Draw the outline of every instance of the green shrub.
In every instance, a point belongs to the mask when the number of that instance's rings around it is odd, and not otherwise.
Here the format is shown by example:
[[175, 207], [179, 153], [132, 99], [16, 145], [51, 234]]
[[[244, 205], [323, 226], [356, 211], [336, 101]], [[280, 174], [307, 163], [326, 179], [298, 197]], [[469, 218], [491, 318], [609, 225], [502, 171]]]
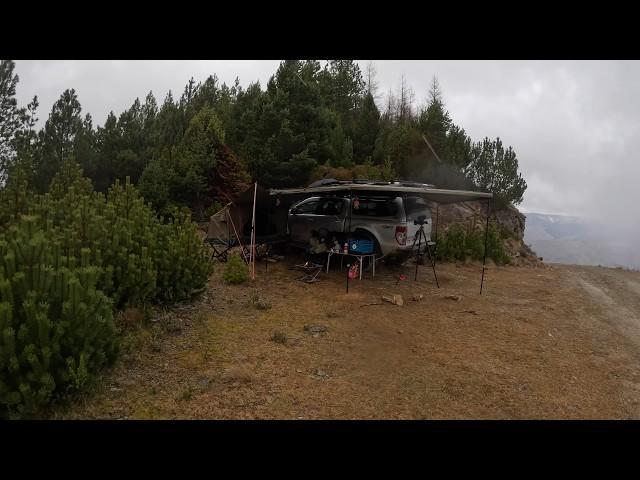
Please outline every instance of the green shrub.
[[453, 225], [450, 229], [443, 233], [438, 239], [437, 255], [441, 260], [448, 261], [463, 260], [465, 257], [465, 233], [463, 229], [457, 225]]
[[236, 284], [243, 283], [249, 279], [248, 268], [246, 264], [239, 255], [230, 255], [223, 272], [223, 278], [226, 283]]
[[465, 233], [464, 246], [465, 256], [474, 259], [479, 259], [483, 258], [484, 252], [484, 232], [479, 229], [474, 229]]
[[185, 212], [178, 214], [166, 224], [161, 225], [158, 231], [158, 244], [156, 260], [157, 268], [157, 285], [156, 300], [165, 301], [180, 301], [190, 298], [193, 291], [204, 287], [212, 271], [213, 265], [210, 259], [210, 254], [198, 234], [196, 224], [192, 222], [189, 215]]
[[487, 239], [487, 257], [493, 259], [498, 264], [505, 264], [510, 263], [510, 259], [504, 250], [503, 238], [494, 224], [490, 224]]
[[129, 181], [113, 184], [106, 196], [93, 191], [91, 185], [74, 165], [67, 163], [52, 182], [50, 192], [43, 195], [29, 194], [24, 183], [0, 191], [0, 200], [14, 198], [15, 202], [0, 204], [0, 416], [24, 416], [32, 414], [56, 396], [82, 388], [102, 366], [112, 361], [117, 353], [116, 331], [113, 320], [114, 309], [145, 305], [149, 302], [185, 300], [205, 285], [212, 268], [208, 252], [189, 216], [176, 211], [168, 222], [162, 222]]
[[102, 269], [96, 286], [113, 300], [115, 308], [120, 309], [132, 306], [140, 306], [150, 301], [174, 301], [187, 299], [193, 291], [200, 289], [205, 285], [212, 268], [207, 251], [197, 231], [197, 227], [183, 211], [174, 210], [166, 223], [160, 220], [127, 178], [124, 185], [117, 181], [109, 190], [106, 196], [92, 191], [90, 184], [77, 168], [66, 167], [55, 177], [49, 194], [34, 196], [29, 209], [30, 213], [37, 215], [41, 228], [60, 241], [63, 254], [78, 259], [85, 248], [90, 250], [90, 263]]
[[44, 234], [36, 217], [26, 216], [0, 237], [0, 416], [18, 417], [33, 415], [55, 395], [81, 389], [100, 368], [114, 359], [117, 351], [116, 332], [113, 321], [111, 301], [96, 286], [100, 273], [98, 268], [89, 264], [90, 252], [83, 249], [81, 260], [63, 255], [60, 243]]
[[[444, 261], [463, 261], [469, 258], [476, 260], [482, 260], [484, 255], [484, 250], [485, 234], [484, 229], [476, 229], [466, 230], [458, 225], [454, 225], [449, 229], [438, 237], [438, 243], [436, 253], [438, 259]], [[503, 237], [495, 225], [496, 224], [490, 223], [487, 238], [487, 257], [499, 264], [509, 263], [510, 259], [504, 250]]]
[[272, 308], [271, 303], [266, 300], [260, 298], [257, 292], [253, 292], [249, 299], [248, 305], [258, 310], [268, 310]]

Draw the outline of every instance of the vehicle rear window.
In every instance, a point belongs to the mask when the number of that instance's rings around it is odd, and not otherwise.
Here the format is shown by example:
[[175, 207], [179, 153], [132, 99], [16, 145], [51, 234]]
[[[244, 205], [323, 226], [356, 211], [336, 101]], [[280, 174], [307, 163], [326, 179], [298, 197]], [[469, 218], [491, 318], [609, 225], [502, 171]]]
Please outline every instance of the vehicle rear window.
[[429, 218], [431, 217], [431, 214], [429, 205], [425, 199], [421, 197], [408, 197], [403, 199], [406, 218], [410, 220], [417, 219], [418, 216], [425, 215]]
[[354, 215], [380, 217], [396, 217], [398, 213], [397, 205], [393, 198], [358, 198], [353, 200], [353, 209], [352, 211]]

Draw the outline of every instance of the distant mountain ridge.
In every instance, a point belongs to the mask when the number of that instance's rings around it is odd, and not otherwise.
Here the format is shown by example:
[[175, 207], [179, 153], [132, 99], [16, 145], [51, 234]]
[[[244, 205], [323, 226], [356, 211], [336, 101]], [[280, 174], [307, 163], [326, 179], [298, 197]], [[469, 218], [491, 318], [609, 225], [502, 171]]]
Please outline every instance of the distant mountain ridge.
[[613, 267], [640, 268], [640, 250], [636, 242], [632, 239], [616, 233], [612, 230], [587, 219], [573, 216], [557, 215], [530, 212], [526, 214], [526, 221], [524, 235], [524, 241], [546, 262], [583, 265], [599, 265]]

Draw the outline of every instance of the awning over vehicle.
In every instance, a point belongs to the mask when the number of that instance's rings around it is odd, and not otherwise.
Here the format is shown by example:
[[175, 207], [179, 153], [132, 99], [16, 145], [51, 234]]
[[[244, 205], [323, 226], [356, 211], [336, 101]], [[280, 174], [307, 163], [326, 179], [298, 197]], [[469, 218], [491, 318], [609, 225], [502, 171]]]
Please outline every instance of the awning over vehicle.
[[420, 196], [430, 201], [442, 204], [488, 199], [494, 196], [490, 193], [456, 190], [439, 189], [430, 187], [418, 187], [397, 185], [355, 184], [349, 184], [345, 185], [337, 185], [291, 189], [270, 189], [269, 195], [308, 195], [332, 193], [338, 195], [348, 194], [350, 192], [358, 192], [379, 195], [402, 195], [407, 194]]

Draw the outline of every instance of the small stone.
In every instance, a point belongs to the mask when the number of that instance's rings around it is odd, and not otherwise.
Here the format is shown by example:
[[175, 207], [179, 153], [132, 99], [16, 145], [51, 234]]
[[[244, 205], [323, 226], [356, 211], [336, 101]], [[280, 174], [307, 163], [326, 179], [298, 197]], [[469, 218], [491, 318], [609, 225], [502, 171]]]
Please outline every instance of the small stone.
[[304, 327], [304, 331], [308, 332], [315, 336], [315, 335], [323, 333], [325, 333], [328, 331], [328, 327], [324, 325], [316, 324], [314, 325], [305, 325]]
[[302, 373], [302, 370], [298, 368], [297, 370], [296, 368], [296, 372], [298, 373]]
[[325, 372], [319, 369], [315, 369], [312, 375], [312, 378], [319, 379], [328, 379], [329, 377], [329, 375]]
[[402, 306], [404, 305], [404, 301], [402, 296], [398, 294], [393, 294], [392, 296], [384, 295], [382, 296], [382, 300], [391, 303], [395, 305]]
[[422, 294], [413, 294], [412, 296], [412, 300], [418, 302], [420, 302], [424, 297], [424, 295]]
[[463, 298], [459, 295], [447, 295], [443, 298], [455, 301], [459, 301]]

